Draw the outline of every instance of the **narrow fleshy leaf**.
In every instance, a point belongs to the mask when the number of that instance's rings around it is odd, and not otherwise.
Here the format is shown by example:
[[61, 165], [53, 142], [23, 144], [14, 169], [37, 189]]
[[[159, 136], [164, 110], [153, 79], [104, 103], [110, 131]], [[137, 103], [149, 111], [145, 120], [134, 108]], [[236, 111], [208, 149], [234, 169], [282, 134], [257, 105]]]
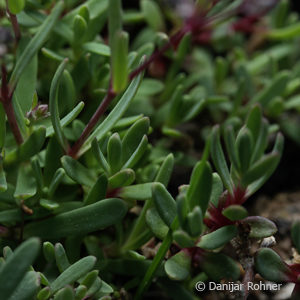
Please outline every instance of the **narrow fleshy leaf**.
[[210, 200], [209, 202], [213, 204], [216, 208], [218, 205], [219, 199], [223, 192], [223, 185], [222, 180], [218, 174], [217, 173], [213, 173], [212, 176], [212, 190]]
[[62, 181], [65, 175], [65, 172], [63, 168], [58, 168], [55, 173], [50, 184], [48, 192], [49, 197], [52, 198], [55, 192], [59, 185]]
[[122, 145], [121, 140], [118, 133], [115, 133], [109, 138], [107, 147], [107, 151], [108, 163], [110, 167], [111, 174], [115, 174], [116, 172], [120, 170], [121, 166], [122, 152]]
[[86, 21], [82, 16], [78, 15], [76, 15], [74, 19], [73, 26], [73, 34], [74, 32], [73, 39], [74, 39], [73, 43], [77, 45], [81, 43], [84, 39], [87, 29], [88, 26]]
[[270, 281], [277, 282], [288, 281], [288, 277], [287, 275], [289, 270], [288, 267], [283, 261], [277, 253], [271, 249], [267, 248], [261, 248], [263, 249], [259, 249], [255, 259], [255, 267], [258, 273], [264, 278]]
[[106, 135], [109, 131], [122, 116], [127, 109], [134, 97], [138, 89], [144, 73], [142, 73], [133, 79], [131, 83], [115, 107], [105, 119], [95, 130], [89, 137], [84, 145], [80, 150], [80, 154], [82, 154], [90, 148], [90, 144], [94, 139], [95, 137], [99, 140]]
[[17, 179], [16, 188], [14, 193], [14, 197], [20, 200], [24, 200], [29, 198], [33, 196], [36, 193], [37, 189], [36, 181], [32, 173], [32, 171], [29, 165], [23, 164], [21, 164], [19, 170]]
[[24, 237], [35, 236], [39, 236], [43, 238], [54, 239], [71, 235], [81, 234], [81, 235], [105, 228], [114, 224], [122, 220], [127, 211], [127, 206], [122, 200], [113, 198], [111, 199], [107, 199], [93, 204], [60, 214], [42, 221], [32, 222], [25, 226], [24, 233]]
[[[70, 124], [79, 114], [83, 109], [84, 107], [84, 102], [79, 102], [75, 108], [63, 118], [60, 121], [61, 127], [63, 128]], [[47, 128], [46, 137], [49, 137], [53, 135], [54, 134], [54, 130], [52, 126]]]
[[193, 210], [195, 206], [200, 206], [201, 209], [204, 215], [205, 214], [209, 201], [211, 193], [212, 187], [212, 171], [210, 166], [208, 162], [204, 161], [199, 161], [196, 165], [193, 170], [190, 181], [190, 185], [187, 192], [187, 199], [189, 203], [190, 210]]
[[255, 238], [259, 238], [257, 239], [268, 237], [273, 235], [277, 232], [277, 228], [275, 224], [270, 220], [266, 218], [259, 216], [251, 216], [246, 218], [241, 222], [248, 224], [248, 226], [249, 224], [251, 229], [250, 232], [249, 237]]
[[146, 135], [145, 134], [136, 149], [128, 160], [123, 166], [122, 168], [130, 168], [134, 167], [139, 160], [140, 160], [147, 149], [148, 143], [148, 139]]
[[239, 158], [240, 172], [243, 174], [248, 170], [249, 166], [254, 143], [252, 135], [249, 129], [243, 127], [240, 131], [237, 137], [235, 146], [237, 149], [238, 156]]
[[227, 126], [224, 131], [224, 139], [226, 147], [227, 152], [229, 156], [231, 162], [235, 168], [235, 169], [239, 170], [240, 168], [240, 163], [236, 147], [235, 146], [235, 136], [234, 131], [232, 126]]
[[66, 254], [65, 250], [62, 244], [60, 243], [56, 243], [55, 246], [54, 252], [55, 256], [56, 264], [58, 268], [61, 273], [67, 269], [70, 265], [69, 261]]
[[55, 74], [51, 83], [49, 99], [49, 108], [51, 116], [51, 120], [54, 131], [57, 138], [62, 148], [66, 151], [68, 148], [68, 144], [63, 132], [61, 124], [59, 115], [58, 102], [58, 95], [59, 83], [62, 76], [65, 68], [68, 61], [66, 58], [60, 65], [57, 70]]
[[80, 184], [89, 186], [93, 186], [95, 179], [93, 175], [90, 170], [74, 159], [69, 156], [62, 156], [61, 161], [62, 165], [67, 175], [71, 178], [76, 182]]
[[219, 127], [214, 127], [213, 130], [212, 134], [211, 147], [211, 153], [214, 164], [224, 184], [231, 194], [233, 194], [233, 186], [228, 168], [223, 151], [221, 145], [219, 131]]
[[38, 31], [28, 44], [22, 54], [19, 58], [14, 69], [10, 79], [10, 85], [15, 86], [27, 65], [28, 65], [34, 55], [35, 55], [45, 42], [51, 32], [64, 8], [64, 4], [63, 1], [59, 1], [55, 6], [50, 14], [43, 23], [40, 27]]
[[47, 261], [50, 262], [54, 261], [55, 259], [55, 250], [54, 245], [50, 242], [44, 242], [43, 245], [43, 254]]
[[201, 209], [199, 206], [195, 206], [192, 211], [187, 214], [187, 219], [188, 233], [189, 233], [191, 237], [195, 237], [199, 236], [202, 232], [203, 226], [203, 214]]
[[157, 31], [163, 31], [164, 29], [164, 23], [162, 15], [159, 7], [157, 3], [152, 0], [142, 0], [141, 3], [141, 8], [145, 18], [147, 22], [151, 28]]
[[138, 200], [146, 200], [151, 198], [152, 196], [152, 183], [146, 183], [144, 184], [140, 184], [128, 186], [121, 189], [120, 194], [119, 194], [121, 198], [127, 199]]
[[90, 42], [83, 44], [82, 48], [89, 52], [97, 54], [102, 56], [109, 57], [111, 54], [110, 48], [106, 45], [101, 43], [93, 42]]
[[40, 248], [40, 243], [39, 239], [35, 238], [31, 238], [21, 244], [14, 252], [6, 261], [4, 265], [0, 270], [0, 294], [3, 299], [9, 299], [12, 294], [16, 291], [16, 288], [29, 269], [30, 265], [33, 263], [37, 256]]
[[89, 272], [94, 266], [96, 262], [96, 258], [93, 256], [88, 256], [83, 258], [69, 267], [52, 282], [50, 286], [52, 294], [53, 293], [54, 293], [68, 284], [70, 284], [74, 282]]
[[40, 287], [40, 275], [36, 272], [32, 271], [28, 271], [20, 283], [16, 288], [9, 300], [27, 300], [34, 299], [36, 294]]
[[0, 103], [0, 151], [1, 153], [3, 146], [4, 148], [6, 133], [6, 117], [4, 109], [2, 103]]
[[264, 176], [268, 170], [273, 170], [275, 165], [275, 167], [276, 167], [280, 158], [280, 154], [278, 153], [271, 153], [269, 154], [264, 156], [251, 167], [249, 169], [243, 177], [242, 182], [244, 186], [247, 186]]
[[135, 172], [131, 169], [123, 169], [108, 179], [108, 185], [110, 189], [118, 188], [122, 187], [127, 186], [134, 182], [135, 178]]
[[116, 93], [120, 93], [126, 88], [128, 79], [128, 46], [129, 38], [128, 33], [123, 31], [115, 32], [111, 46], [111, 51], [112, 51], [111, 55], [112, 73], [112, 83], [113, 89]]
[[148, 208], [146, 215], [146, 222], [150, 229], [156, 237], [162, 240], [164, 239], [167, 234], [169, 229], [168, 227], [161, 218], [156, 209], [154, 207], [149, 209]]
[[217, 282], [222, 281], [220, 280], [225, 279], [229, 281], [234, 281], [239, 279], [240, 275], [240, 270], [239, 266], [236, 262], [236, 261], [229, 257], [223, 254], [219, 253], [207, 253], [204, 258], [202, 264], [201, 262], [201, 267], [208, 276], [213, 280]]
[[122, 140], [122, 159], [123, 165], [130, 158], [136, 149], [139, 145], [143, 136], [147, 134], [149, 130], [149, 124], [150, 126], [149, 118], [145, 117], [136, 122], [129, 128], [124, 137]]
[[99, 143], [98, 144], [97, 139], [94, 139], [92, 143], [92, 151], [97, 161], [106, 173], [109, 174], [110, 172], [110, 167], [100, 148]]
[[261, 109], [259, 105], [255, 105], [250, 112], [247, 118], [246, 125], [246, 126], [251, 132], [255, 142], [257, 141], [261, 127], [262, 117], [262, 113]]
[[243, 219], [247, 217], [248, 215], [248, 214], [247, 210], [243, 207], [239, 205], [231, 205], [222, 210], [222, 214], [227, 218], [232, 221], [235, 221]]
[[105, 174], [102, 174], [97, 180], [93, 186], [84, 200], [84, 204], [87, 205], [93, 204], [94, 203], [100, 200], [105, 199], [106, 193], [107, 192], [108, 180]]
[[171, 177], [173, 171], [174, 163], [174, 156], [171, 152], [165, 159], [162, 164], [156, 176], [155, 181], [155, 182], [159, 182], [166, 186], [167, 186]]
[[172, 280], [176, 280], [180, 281], [184, 280], [188, 277], [190, 273], [191, 263], [191, 258], [186, 252], [182, 251], [181, 251], [176, 254], [167, 260], [164, 266], [165, 270], [167, 274]]
[[180, 247], [185, 248], [193, 247], [194, 245], [194, 241], [185, 231], [181, 230], [176, 230], [173, 234], [174, 241], [180, 246]]
[[238, 233], [237, 227], [233, 225], [229, 225], [220, 228], [213, 232], [207, 234], [201, 237], [200, 242], [198, 242], [197, 246], [201, 248], [209, 250], [213, 250], [219, 248], [223, 246], [237, 235]]

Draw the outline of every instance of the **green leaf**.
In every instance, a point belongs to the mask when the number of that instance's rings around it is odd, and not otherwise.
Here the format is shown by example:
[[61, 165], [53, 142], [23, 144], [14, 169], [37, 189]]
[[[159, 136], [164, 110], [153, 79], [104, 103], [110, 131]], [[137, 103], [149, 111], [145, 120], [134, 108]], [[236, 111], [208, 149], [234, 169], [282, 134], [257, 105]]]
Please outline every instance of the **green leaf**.
[[110, 48], [106, 45], [101, 43], [93, 42], [89, 42], [84, 44], [83, 43], [82, 48], [85, 50], [92, 53], [107, 57], [110, 57], [111, 53]]
[[290, 78], [290, 74], [286, 71], [281, 71], [283, 72], [278, 73], [271, 83], [255, 96], [250, 102], [251, 103], [259, 103], [264, 107], [266, 107], [269, 102], [276, 97], [282, 95], [288, 83]]
[[136, 149], [132, 155], [124, 165], [123, 165], [122, 169], [127, 168], [131, 168], [135, 166], [143, 156], [148, 147], [148, 139], [146, 135], [145, 134]]
[[82, 235], [108, 227], [122, 220], [127, 211], [127, 206], [122, 200], [113, 198], [111, 199], [106, 199], [96, 203], [54, 216], [44, 220], [30, 223], [25, 226], [24, 233], [24, 237], [33, 236], [40, 236], [41, 238], [56, 239], [61, 237], [65, 237], [78, 234]]
[[128, 33], [123, 31], [115, 32], [111, 46], [111, 54], [112, 76], [112, 85], [114, 92], [118, 93], [122, 92], [126, 88], [128, 80], [128, 48], [129, 38]]
[[162, 240], [164, 239], [168, 232], [168, 227], [161, 218], [156, 209], [154, 207], [149, 209], [148, 209], [146, 213], [146, 222], [150, 229], [156, 237]]
[[165, 270], [167, 274], [170, 279], [175, 280], [181, 281], [186, 279], [189, 275], [190, 274], [191, 262], [191, 257], [185, 251], [181, 251], [176, 254], [167, 260], [164, 266]]
[[93, 256], [88, 256], [81, 259], [69, 267], [52, 282], [50, 286], [52, 294], [53, 293], [54, 293], [65, 286], [69, 284], [71, 284], [80, 278], [88, 273], [94, 266], [96, 262], [96, 258]]
[[87, 29], [87, 23], [85, 19], [81, 16], [80, 15], [76, 15], [74, 19], [73, 26], [73, 30], [74, 34], [73, 39], [73, 43], [77, 45], [80, 44], [84, 40]]
[[240, 168], [240, 164], [238, 155], [237, 150], [235, 146], [235, 136], [234, 131], [232, 126], [227, 126], [224, 131], [224, 139], [226, 147], [227, 152], [229, 156], [231, 162], [235, 168], [235, 169], [239, 170]]
[[83, 278], [82, 282], [80, 279], [80, 283], [88, 288], [88, 289], [91, 288], [98, 276], [99, 271], [97, 270], [95, 270], [90, 272]]
[[2, 102], [1, 104], [0, 102], [0, 152], [2, 152], [2, 148], [4, 147], [6, 134], [6, 117]]
[[31, 197], [36, 194], [37, 188], [36, 181], [33, 175], [31, 170], [30, 165], [25, 164], [21, 164], [19, 168], [15, 192], [14, 193], [14, 197], [20, 200], [25, 200]]
[[300, 23], [298, 22], [296, 23], [291, 25], [283, 28], [273, 29], [267, 34], [267, 37], [272, 40], [277, 40], [282, 41], [291, 39], [296, 37], [299, 36], [300, 32]]
[[76, 182], [83, 185], [90, 186], [90, 187], [94, 185], [95, 179], [92, 172], [76, 160], [72, 158], [69, 156], [62, 156], [61, 161], [62, 165], [67, 175], [71, 178]]
[[250, 130], [245, 127], [243, 127], [238, 134], [235, 146], [237, 150], [239, 159], [240, 171], [243, 174], [248, 170], [253, 149], [254, 143], [252, 135], [250, 131]]
[[106, 193], [107, 192], [108, 180], [105, 174], [102, 174], [97, 180], [93, 186], [84, 200], [84, 204], [87, 205], [93, 204], [94, 203], [100, 200], [105, 199]]
[[35, 295], [36, 295], [38, 290], [40, 287], [40, 277], [38, 273], [33, 271], [28, 271], [20, 283], [16, 288], [9, 300], [29, 300], [34, 299]]
[[227, 218], [232, 221], [242, 220], [248, 216], [248, 214], [247, 210], [243, 207], [239, 205], [231, 205], [222, 210], [222, 214]]
[[9, 11], [13, 14], [15, 14], [15, 15], [21, 12], [24, 8], [25, 4], [25, 0], [8, 0], [7, 2]]
[[55, 259], [55, 250], [54, 245], [50, 242], [44, 242], [43, 245], [43, 254], [47, 261], [50, 262], [54, 261]]
[[134, 182], [135, 178], [135, 172], [131, 169], [123, 169], [111, 177], [109, 178], [108, 183], [109, 188], [112, 189], [118, 188], [122, 187], [127, 186]]
[[[34, 55], [31, 60], [25, 68], [17, 84], [16, 89], [14, 93], [16, 97], [24, 115], [31, 109], [32, 101], [36, 88], [37, 79], [38, 63], [38, 59], [37, 55]], [[29, 38], [22, 38], [19, 43], [17, 53], [17, 62], [27, 45], [30, 40]]]
[[194, 241], [185, 231], [181, 230], [177, 230], [173, 233], [173, 238], [174, 240], [181, 248], [185, 248], [194, 247]]
[[261, 248], [263, 249], [259, 249], [255, 259], [255, 267], [257, 271], [261, 276], [267, 280], [271, 281], [276, 282], [288, 281], [288, 275], [289, 271], [288, 267], [276, 252], [268, 248]]
[[201, 267], [208, 276], [213, 280], [217, 282], [219, 282], [223, 279], [225, 279], [229, 281], [234, 281], [239, 279], [240, 275], [240, 269], [238, 264], [231, 258], [223, 254], [219, 253], [206, 253], [202, 262], [201, 264], [200, 262]]
[[157, 3], [151, 0], [142, 0], [141, 3], [141, 8], [142, 12], [144, 15], [144, 17], [151, 28], [156, 31], [163, 31], [165, 26], [164, 23], [162, 14], [159, 7]]
[[119, 33], [122, 29], [122, 11], [121, 0], [111, 0], [110, 2], [109, 0], [108, 11], [108, 22], [109, 38], [110, 48], [112, 48], [112, 44], [115, 36], [118, 31]]
[[275, 170], [279, 162], [282, 155], [284, 143], [284, 138], [282, 134], [280, 133], [278, 133], [276, 139], [275, 144], [273, 148], [272, 153], [279, 153], [276, 164], [275, 163], [267, 170], [266, 171], [264, 176], [251, 184], [251, 185], [248, 186], [247, 193], [248, 196], [253, 194], [256, 191], [265, 183]]
[[275, 167], [276, 167], [280, 158], [280, 154], [278, 153], [271, 153], [269, 154], [264, 156], [251, 167], [249, 169], [243, 177], [242, 180], [243, 185], [246, 187], [257, 180], [258, 180], [264, 176], [268, 170], [273, 170], [275, 165]]
[[134, 78], [129, 86], [115, 107], [105, 119], [95, 130], [89, 137], [79, 152], [79, 156], [88, 150], [92, 141], [93, 141], [95, 137], [99, 140], [106, 135], [109, 131], [122, 116], [127, 109], [135, 95], [137, 91], [143, 76], [143, 72], [141, 74]]
[[19, 58], [16, 64], [10, 79], [10, 83], [11, 87], [15, 87], [19, 79], [26, 67], [30, 62], [33, 56], [35, 55], [45, 42], [51, 32], [64, 8], [64, 4], [63, 1], [59, 1], [55, 6], [50, 14], [43, 23], [40, 27], [38, 31], [28, 44], [22, 54]]
[[237, 227], [233, 225], [229, 225], [220, 228], [213, 232], [207, 234], [201, 237], [200, 242], [197, 243], [197, 246], [204, 249], [208, 250], [212, 250], [217, 249], [223, 246], [228, 242], [234, 238], [238, 233]]
[[68, 286], [66, 286], [57, 292], [54, 297], [53, 300], [74, 300], [74, 292], [72, 287]]
[[49, 108], [51, 116], [51, 120], [54, 131], [58, 141], [63, 149], [66, 151], [68, 150], [68, 144], [63, 132], [62, 127], [60, 122], [58, 104], [58, 97], [59, 83], [62, 76], [65, 68], [68, 61], [68, 59], [65, 59], [59, 66], [55, 74], [51, 83], [49, 101]]
[[276, 226], [273, 222], [266, 218], [258, 216], [251, 216], [246, 218], [241, 222], [248, 224], [248, 226], [249, 224], [251, 229], [250, 232], [249, 237], [253, 238], [257, 238], [259, 239], [267, 237], [274, 235], [277, 231], [277, 227]]
[[5, 173], [3, 169], [2, 158], [0, 153], [0, 193], [5, 192], [7, 189], [7, 183]]
[[216, 126], [213, 129], [212, 133], [211, 146], [211, 154], [215, 167], [217, 170], [224, 184], [231, 194], [233, 194], [233, 185], [228, 168], [222, 148], [220, 140], [219, 128], [220, 127]]
[[114, 174], [119, 171], [121, 167], [122, 153], [122, 145], [120, 137], [118, 133], [114, 133], [109, 139], [108, 141], [107, 150], [108, 163], [110, 167], [111, 174]]
[[124, 164], [132, 155], [136, 149], [139, 145], [144, 135], [148, 134], [150, 122], [148, 117], [144, 117], [136, 122], [129, 128], [124, 137], [122, 140], [122, 163]]
[[51, 294], [50, 288], [51, 287], [47, 286], [45, 287], [39, 291], [39, 293], [37, 295], [37, 299], [40, 300], [48, 300], [50, 298]]
[[250, 131], [254, 139], [255, 144], [256, 143], [259, 135], [260, 134], [262, 119], [262, 111], [259, 105], [255, 105], [250, 112], [247, 118], [246, 125], [246, 126]]
[[195, 206], [192, 211], [187, 214], [187, 221], [188, 231], [191, 237], [197, 237], [201, 234], [203, 227], [203, 214], [201, 209], [199, 206]]
[[56, 264], [58, 268], [61, 273], [67, 269], [70, 265], [70, 264], [67, 257], [65, 250], [62, 244], [60, 243], [56, 243], [55, 246], [54, 252], [55, 256]]
[[92, 142], [92, 151], [97, 161], [106, 173], [108, 174], [110, 173], [110, 169], [109, 165], [106, 160], [100, 148], [99, 143], [98, 144], [96, 137]]
[[187, 193], [187, 199], [189, 203], [190, 210], [192, 210], [199, 205], [204, 215], [206, 212], [211, 193], [212, 187], [212, 171], [210, 166], [208, 162], [204, 161], [201, 161], [196, 164], [194, 168], [191, 176], [190, 183]]
[[218, 203], [221, 196], [223, 192], [223, 185], [222, 181], [220, 177], [217, 173], [213, 173], [212, 176], [212, 190], [210, 200], [209, 202], [213, 204], [216, 208], [218, 205]]
[[295, 246], [299, 254], [300, 252], [300, 222], [298, 221], [297, 221], [293, 223], [291, 230], [291, 235], [293, 243]]
[[146, 200], [151, 198], [152, 196], [152, 183], [147, 183], [143, 184], [139, 184], [130, 186], [123, 187], [120, 192], [119, 194], [121, 198], [132, 200]]
[[20, 161], [28, 160], [29, 159], [36, 154], [41, 150], [44, 144], [46, 136], [46, 131], [45, 127], [40, 127], [34, 131], [29, 137], [21, 146], [19, 150], [18, 156]]
[[165, 223], [166, 225], [170, 227], [174, 220], [177, 214], [177, 210], [176, 203], [172, 196], [170, 194], [166, 189], [165, 186], [160, 183], [153, 183], [152, 188], [152, 197], [158, 212], [160, 216]]
[[[63, 118], [61, 119], [60, 123], [62, 128], [66, 127], [68, 125], [77, 117], [84, 107], [84, 102], [79, 102], [76, 107], [69, 113]], [[47, 128], [46, 137], [49, 137], [53, 135], [54, 134], [54, 130], [52, 126]]]
[[8, 299], [16, 291], [16, 287], [20, 284], [25, 275], [36, 258], [38, 254], [40, 247], [40, 243], [39, 239], [35, 238], [31, 238], [21, 244], [7, 260], [0, 270], [0, 294], [3, 299]]
[[60, 205], [58, 203], [51, 200], [45, 199], [40, 199], [40, 206], [48, 210], [52, 211], [59, 208]]
[[155, 182], [159, 182], [166, 186], [167, 186], [169, 182], [173, 171], [174, 165], [174, 156], [171, 152], [164, 160], [156, 176], [155, 181]]
[[55, 192], [59, 185], [62, 181], [65, 175], [65, 173], [64, 169], [60, 168], [58, 168], [53, 176], [52, 180], [49, 187], [48, 194], [50, 198], [52, 198]]

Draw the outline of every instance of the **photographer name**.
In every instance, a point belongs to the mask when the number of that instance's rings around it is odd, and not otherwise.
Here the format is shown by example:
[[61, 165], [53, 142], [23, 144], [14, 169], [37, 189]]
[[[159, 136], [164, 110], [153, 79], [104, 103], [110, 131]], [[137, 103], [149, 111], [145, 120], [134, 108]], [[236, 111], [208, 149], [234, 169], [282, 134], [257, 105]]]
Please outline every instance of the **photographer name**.
[[212, 291], [212, 290], [221, 291], [229, 291], [229, 292], [246, 290], [253, 291], [279, 291], [282, 286], [282, 284], [272, 283], [266, 283], [259, 281], [261, 282], [256, 283], [252, 282], [247, 282], [247, 284], [230, 282], [226, 283], [221, 283], [209, 282], [208, 285], [208, 289]]

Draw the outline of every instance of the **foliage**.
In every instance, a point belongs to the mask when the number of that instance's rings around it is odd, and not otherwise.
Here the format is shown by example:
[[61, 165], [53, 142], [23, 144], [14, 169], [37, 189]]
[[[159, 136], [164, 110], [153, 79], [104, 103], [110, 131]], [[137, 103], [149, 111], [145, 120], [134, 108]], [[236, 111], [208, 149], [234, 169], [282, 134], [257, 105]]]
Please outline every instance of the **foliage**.
[[[261, 216], [251, 216], [247, 205], [274, 173], [283, 154], [284, 135], [299, 143], [300, 76], [297, 43], [300, 33], [299, 16], [289, 11], [289, 1], [233, 1], [175, 1], [174, 8], [163, 1], [143, 0], [132, 10], [124, 0], [67, 0], [63, 1], [7, 0], [0, 7], [3, 16], [7, 11], [7, 17], [0, 20], [0, 52], [2, 67], [0, 103], [0, 239], [3, 256], [0, 260], [0, 299], [76, 300], [91, 299], [143, 299], [151, 287], [162, 300], [166, 292], [174, 299], [192, 299], [199, 294], [195, 289], [196, 281], [253, 281], [257, 272], [266, 280], [296, 283], [293, 298], [299, 293], [299, 264], [286, 264], [276, 252], [262, 246], [264, 239], [275, 235], [278, 229], [272, 221]], [[299, 222], [292, 227], [292, 240], [299, 253], [300, 249]], [[179, 176], [186, 168], [189, 172], [189, 179]], [[242, 290], [243, 297], [247, 298], [249, 290]], [[250, 251], [253, 244], [257, 249], [255, 255]]]

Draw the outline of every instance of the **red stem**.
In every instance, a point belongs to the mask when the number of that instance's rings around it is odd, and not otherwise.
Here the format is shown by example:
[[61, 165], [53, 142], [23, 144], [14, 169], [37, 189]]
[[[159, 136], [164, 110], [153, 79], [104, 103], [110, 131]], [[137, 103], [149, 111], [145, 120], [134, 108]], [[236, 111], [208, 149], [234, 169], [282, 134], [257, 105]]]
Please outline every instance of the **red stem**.
[[6, 0], [6, 9], [9, 16], [10, 17], [13, 28], [14, 33], [16, 41], [16, 45], [17, 44], [21, 37], [21, 34], [18, 21], [16, 15], [11, 13], [8, 7], [8, 1]]
[[69, 156], [76, 158], [76, 156], [81, 147], [91, 132], [98, 122], [101, 117], [104, 113], [109, 105], [112, 101], [116, 95], [111, 86], [111, 84], [105, 97], [92, 117], [83, 131], [81, 135], [77, 141], [73, 146], [68, 153]]

